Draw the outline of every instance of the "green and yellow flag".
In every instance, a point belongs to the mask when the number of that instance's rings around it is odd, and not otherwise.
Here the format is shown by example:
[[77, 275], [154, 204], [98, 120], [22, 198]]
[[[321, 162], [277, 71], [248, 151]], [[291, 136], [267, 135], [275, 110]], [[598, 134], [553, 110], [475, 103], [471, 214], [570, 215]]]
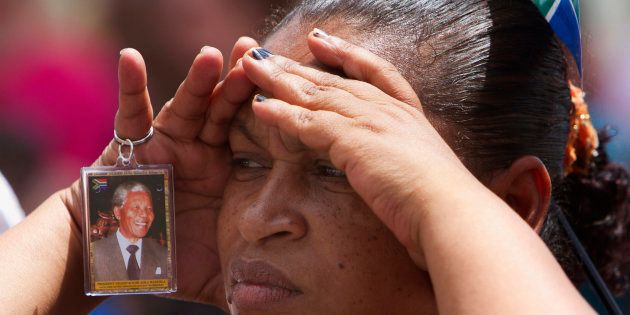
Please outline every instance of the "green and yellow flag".
[[580, 29], [580, 11], [579, 0], [532, 0], [532, 1], [550, 24], [557, 35], [564, 43], [572, 53], [577, 63], [580, 74], [582, 71], [581, 34]]

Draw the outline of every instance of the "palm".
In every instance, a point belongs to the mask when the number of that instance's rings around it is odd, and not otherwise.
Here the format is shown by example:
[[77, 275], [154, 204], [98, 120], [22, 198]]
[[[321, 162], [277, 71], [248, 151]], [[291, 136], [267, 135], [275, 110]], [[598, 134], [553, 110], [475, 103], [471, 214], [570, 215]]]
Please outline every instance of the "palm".
[[[155, 133], [152, 139], [134, 150], [137, 161], [141, 164], [173, 164], [175, 189], [175, 220], [178, 280], [178, 289], [176, 296], [183, 299], [211, 303], [222, 303], [222, 292], [223, 288], [217, 252], [216, 235], [216, 220], [225, 182], [229, 174], [229, 148], [225, 145], [210, 146], [199, 139], [187, 141], [179, 141], [172, 138], [158, 128], [162, 112], [156, 119]], [[112, 165], [118, 156], [117, 144], [113, 141], [101, 156], [103, 164]]]
[[172, 162], [174, 168], [177, 265], [179, 286], [177, 296], [186, 299], [198, 299], [207, 303], [218, 303], [216, 299], [221, 298], [223, 287], [218, 260], [215, 227], [218, 210], [220, 206], [224, 185], [229, 173], [228, 150], [226, 146], [220, 146], [212, 147], [198, 140], [190, 142], [176, 142], [157, 130], [154, 139], [142, 150], [138, 150], [138, 159], [148, 164]]
[[[222, 56], [216, 49], [209, 49], [197, 56], [186, 79], [177, 92], [174, 98], [165, 105], [154, 121], [151, 116], [151, 107], [146, 86], [146, 74], [141, 56], [136, 52], [128, 51], [121, 54], [119, 73], [120, 87], [120, 106], [116, 119], [116, 128], [120, 136], [138, 140], [152, 124], [155, 129], [154, 136], [145, 144], [135, 147], [134, 152], [139, 164], [172, 164], [174, 172], [175, 221], [178, 280], [178, 290], [175, 296], [183, 299], [225, 305], [222, 280], [217, 250], [216, 235], [217, 214], [220, 207], [224, 187], [230, 171], [230, 153], [227, 143], [227, 127], [239, 104], [246, 100], [254, 88], [242, 71], [231, 71], [223, 82], [216, 85], [222, 69]], [[113, 165], [118, 157], [118, 144], [112, 141], [95, 165]], [[241, 39], [235, 46], [232, 56], [232, 67], [238, 57], [256, 42], [250, 39]]]

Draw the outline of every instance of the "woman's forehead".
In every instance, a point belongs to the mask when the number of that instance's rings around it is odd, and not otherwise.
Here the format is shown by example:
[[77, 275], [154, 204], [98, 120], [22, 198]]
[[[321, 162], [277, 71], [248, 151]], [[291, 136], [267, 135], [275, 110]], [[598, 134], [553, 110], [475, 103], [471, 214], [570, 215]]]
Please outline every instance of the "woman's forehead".
[[273, 151], [277, 153], [295, 153], [309, 151], [306, 146], [302, 144], [299, 140], [280, 131], [278, 128], [269, 126], [257, 119], [251, 107], [251, 99], [248, 104], [243, 104], [233, 122], [230, 129], [230, 142], [236, 141], [240, 142], [244, 140], [257, 146], [265, 151]]
[[262, 43], [262, 47], [266, 48], [276, 55], [280, 55], [306, 65], [315, 64], [316, 60], [309, 50], [307, 41], [308, 31], [304, 31], [299, 29], [290, 29], [285, 27], [272, 34]]
[[[295, 28], [284, 27], [278, 31], [273, 33], [264, 41], [262, 46], [273, 53], [293, 60], [303, 65], [319, 69], [323, 69], [322, 64], [317, 61], [310, 51], [307, 42], [308, 31], [302, 30]], [[232, 124], [230, 133], [236, 132], [245, 136], [250, 140], [249, 137], [258, 138], [255, 140], [263, 141], [269, 134], [269, 127], [257, 120], [251, 108], [251, 104], [254, 96], [253, 94], [240, 108]], [[267, 91], [263, 91], [258, 88], [254, 94], [262, 94], [268, 97], [274, 97]]]
[[276, 54], [292, 59], [303, 64], [311, 65], [316, 67], [321, 66], [310, 52], [307, 40], [309, 33], [316, 27], [324, 30], [329, 33], [351, 42], [360, 42], [362, 47], [372, 46], [376, 42], [375, 38], [363, 36], [347, 24], [333, 21], [328, 21], [320, 25], [311, 25], [311, 23], [306, 23], [298, 19], [294, 19], [274, 32], [269, 34], [261, 44], [265, 48]]
[[298, 60], [298, 58], [308, 56], [312, 59], [314, 59], [309, 50], [307, 43], [307, 36], [309, 31], [307, 30], [296, 21], [291, 21], [286, 26], [279, 29], [274, 32], [269, 34], [261, 44], [265, 48], [276, 54], [278, 54], [297, 61], [306, 63], [307, 60]]
[[[299, 26], [292, 27], [295, 23], [291, 22], [286, 26], [269, 35], [262, 44], [262, 47], [267, 49], [276, 55], [280, 55], [293, 60], [305, 66], [311, 67], [316, 69], [333, 73], [343, 76], [338, 70], [326, 67], [316, 59], [310, 51], [307, 40], [309, 34], [312, 29]], [[230, 131], [231, 136], [237, 134], [242, 136], [253, 142], [266, 147], [269, 146], [270, 135], [277, 134], [280, 138], [282, 143], [288, 151], [302, 151], [304, 147], [299, 140], [295, 139], [280, 132], [275, 128], [271, 128], [257, 119], [251, 108], [253, 94], [240, 108], [231, 126]], [[351, 34], [343, 29], [335, 29], [336, 35], [349, 38]], [[254, 94], [262, 94], [268, 97], [274, 97], [267, 91], [263, 91], [258, 88]]]

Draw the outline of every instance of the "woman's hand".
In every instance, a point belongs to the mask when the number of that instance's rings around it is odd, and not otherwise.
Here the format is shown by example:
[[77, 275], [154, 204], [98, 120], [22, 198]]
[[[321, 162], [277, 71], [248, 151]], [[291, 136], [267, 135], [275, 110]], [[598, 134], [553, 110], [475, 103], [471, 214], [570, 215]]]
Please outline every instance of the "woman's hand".
[[[523, 220], [504, 202], [479, 182], [464, 166], [423, 114], [419, 100], [411, 87], [391, 64], [364, 49], [314, 30], [307, 38], [311, 52], [322, 64], [343, 70], [348, 79], [303, 66], [280, 56], [272, 56], [258, 61], [249, 55], [243, 59], [243, 66], [248, 77], [272, 98], [255, 97], [252, 107], [258, 118], [292, 136], [313, 149], [328, 153], [333, 164], [345, 173], [353, 188], [407, 249], [411, 257], [419, 267], [429, 272], [440, 313], [535, 313], [546, 312], [573, 314], [591, 312], [588, 305], [573, 287], [543, 242]], [[433, 123], [440, 123], [438, 116]]]
[[450, 183], [474, 179], [424, 116], [420, 102], [413, 89], [392, 64], [364, 49], [332, 36], [310, 34], [308, 40], [311, 51], [319, 61], [330, 67], [341, 68], [349, 79], [304, 66], [281, 56], [272, 56], [259, 61], [248, 54], [243, 60], [243, 65], [249, 78], [271, 97], [263, 101], [254, 101], [253, 108], [257, 116], [266, 122], [297, 138], [306, 145], [316, 150], [328, 153], [333, 164], [345, 173], [353, 188], [408, 249], [418, 264], [422, 265], [422, 253], [417, 251], [419, 243], [419, 221], [425, 209], [407, 205], [418, 205], [418, 199], [428, 204], [452, 189]]
[[[196, 300], [225, 306], [225, 297], [216, 247], [216, 218], [221, 202], [224, 186], [230, 171], [230, 153], [227, 144], [227, 128], [238, 107], [251, 96], [254, 87], [245, 75], [237, 60], [250, 48], [258, 44], [251, 38], [241, 38], [235, 45], [231, 56], [230, 71], [223, 82], [218, 83], [223, 67], [223, 57], [216, 48], [204, 47], [196, 57], [186, 78], [177, 90], [174, 98], [167, 102], [154, 120], [147, 87], [147, 77], [143, 59], [137, 51], [128, 48], [121, 52], [119, 67], [120, 97], [115, 127], [120, 138], [138, 139], [143, 137], [153, 124], [155, 131], [154, 136], [146, 143], [133, 148], [138, 164], [173, 164], [174, 172], [178, 291], [175, 296], [188, 300]], [[118, 154], [118, 143], [112, 141], [93, 166], [115, 165]], [[77, 222], [81, 221], [79, 186], [77, 182], [72, 187], [72, 195], [65, 201]]]

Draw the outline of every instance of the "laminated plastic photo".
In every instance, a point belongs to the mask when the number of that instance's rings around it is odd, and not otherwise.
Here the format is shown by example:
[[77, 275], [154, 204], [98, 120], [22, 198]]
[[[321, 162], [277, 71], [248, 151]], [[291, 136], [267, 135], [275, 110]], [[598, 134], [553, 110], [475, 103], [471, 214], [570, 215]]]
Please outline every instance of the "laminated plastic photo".
[[104, 295], [146, 293], [164, 293], [176, 291], [174, 235], [171, 172], [170, 167], [158, 168], [136, 170], [116, 170], [104, 168], [85, 168], [82, 172], [84, 203], [84, 243], [85, 289], [87, 295]]

